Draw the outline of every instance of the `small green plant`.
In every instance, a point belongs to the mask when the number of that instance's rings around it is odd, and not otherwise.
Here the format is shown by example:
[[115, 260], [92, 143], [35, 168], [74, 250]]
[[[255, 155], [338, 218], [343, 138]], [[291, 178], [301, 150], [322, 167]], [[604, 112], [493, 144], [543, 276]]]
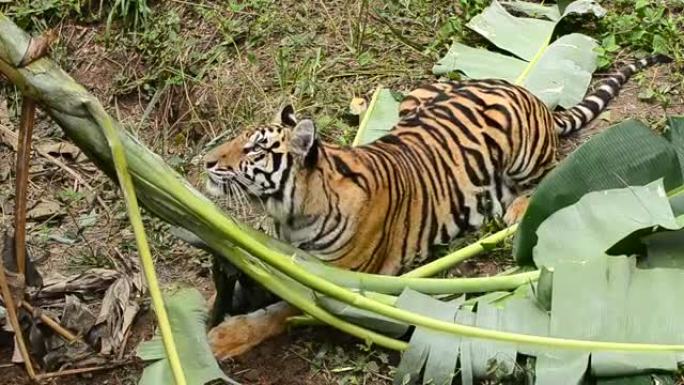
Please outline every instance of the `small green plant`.
[[5, 13], [10, 17], [21, 27], [33, 31], [42, 31], [54, 25], [62, 19], [69, 17], [76, 17], [76, 19], [87, 20], [88, 16], [92, 16], [84, 5], [82, 0], [21, 0], [2, 3], [8, 3], [0, 6], [0, 10]]
[[601, 44], [599, 48], [599, 68], [605, 68], [614, 63], [619, 53], [624, 49], [649, 53], [660, 53], [672, 56], [677, 61], [684, 60], [684, 36], [681, 31], [684, 30], [684, 16], [681, 12], [674, 9], [677, 2], [662, 0], [617, 0], [610, 3], [610, 12], [602, 19], [598, 21], [599, 37]]
[[76, 191], [70, 188], [65, 188], [65, 189], [58, 191], [56, 195], [62, 202], [68, 205], [79, 202], [86, 196], [82, 192]]
[[124, 27], [132, 27], [133, 30], [138, 30], [138, 28], [145, 25], [151, 11], [147, 4], [147, 0], [116, 0], [109, 12], [106, 25], [106, 34], [109, 35], [111, 24], [117, 19], [122, 20]]

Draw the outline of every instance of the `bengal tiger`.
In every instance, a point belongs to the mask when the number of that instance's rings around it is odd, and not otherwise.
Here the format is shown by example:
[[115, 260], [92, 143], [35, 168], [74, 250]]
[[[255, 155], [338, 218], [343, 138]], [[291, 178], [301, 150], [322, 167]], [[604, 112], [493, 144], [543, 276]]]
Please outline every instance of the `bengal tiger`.
[[[654, 55], [625, 66], [608, 77], [575, 107], [555, 113], [526, 89], [503, 80], [488, 79], [442, 82], [425, 85], [409, 93], [399, 105], [399, 121], [389, 133], [368, 144], [352, 147], [324, 142], [318, 138], [315, 123], [309, 119], [298, 120], [291, 105], [284, 106], [273, 122], [246, 131], [207, 154], [203, 161], [207, 174], [207, 190], [214, 195], [246, 194], [262, 202], [275, 223], [279, 238], [315, 255], [322, 260], [351, 270], [393, 275], [405, 268], [426, 259], [432, 246], [447, 243], [467, 230], [479, 228], [487, 217], [503, 217], [508, 224], [517, 221], [526, 207], [525, 195], [515, 199], [518, 192], [531, 186], [556, 165], [559, 138], [580, 130], [600, 114], [634, 73], [648, 66], [672, 61], [667, 56]], [[295, 313], [291, 307], [280, 304], [267, 311], [228, 319], [210, 331], [210, 342], [217, 357], [222, 359], [242, 353], [272, 335], [282, 332], [285, 316]]]

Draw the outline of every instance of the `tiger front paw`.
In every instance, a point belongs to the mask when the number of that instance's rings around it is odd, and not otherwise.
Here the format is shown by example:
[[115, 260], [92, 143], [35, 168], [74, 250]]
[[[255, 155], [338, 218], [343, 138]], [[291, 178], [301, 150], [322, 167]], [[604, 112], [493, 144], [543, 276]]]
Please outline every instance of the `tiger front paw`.
[[215, 357], [219, 360], [224, 360], [238, 356], [252, 349], [267, 339], [281, 334], [285, 331], [287, 318], [297, 314], [298, 310], [282, 301], [259, 310], [248, 314], [232, 316], [210, 330], [208, 337], [210, 346]]

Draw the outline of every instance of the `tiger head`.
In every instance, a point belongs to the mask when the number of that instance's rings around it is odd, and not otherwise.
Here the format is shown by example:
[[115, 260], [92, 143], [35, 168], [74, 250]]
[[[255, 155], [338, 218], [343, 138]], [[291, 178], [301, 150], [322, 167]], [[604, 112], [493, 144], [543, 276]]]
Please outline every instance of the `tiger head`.
[[317, 142], [314, 123], [307, 119], [297, 122], [292, 105], [286, 105], [277, 115], [272, 123], [259, 126], [253, 129], [247, 130], [235, 138], [220, 145], [204, 157], [204, 165], [208, 176], [207, 189], [209, 193], [216, 196], [241, 194], [245, 192], [252, 197], [263, 201], [281, 195], [285, 186], [293, 175], [305, 165], [315, 161]]

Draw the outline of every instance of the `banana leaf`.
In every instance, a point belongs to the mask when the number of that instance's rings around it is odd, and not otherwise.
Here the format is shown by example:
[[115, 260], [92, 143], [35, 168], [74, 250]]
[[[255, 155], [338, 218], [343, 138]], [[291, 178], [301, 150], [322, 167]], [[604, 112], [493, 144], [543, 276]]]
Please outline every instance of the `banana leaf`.
[[651, 234], [642, 238], [642, 242], [646, 245], [647, 251], [647, 257], [642, 260], [640, 264], [641, 268], [652, 268], [656, 267], [667, 268], [684, 268], [684, 230], [678, 230], [676, 231], [665, 231]]
[[[436, 318], [445, 319], [492, 329], [527, 334], [599, 341], [609, 341], [671, 343], [684, 340], [684, 327], [679, 321], [684, 315], [684, 299], [679, 294], [684, 288], [684, 254], [682, 226], [674, 217], [661, 179], [645, 185], [591, 192], [574, 204], [551, 215], [539, 229], [539, 241], [534, 253], [542, 256], [539, 265], [553, 267], [553, 272], [546, 270], [531, 291], [524, 287], [507, 297], [490, 300], [481, 299], [473, 309], [465, 307], [462, 300], [444, 303], [408, 289], [399, 298], [397, 306]], [[395, 383], [414, 383], [422, 377], [423, 382], [445, 379], [456, 374], [459, 368], [462, 383], [469, 384], [476, 378], [501, 379], [513, 375], [517, 355], [535, 356], [535, 384], [580, 384], [588, 378], [599, 379], [631, 376], [629, 381], [647, 381], [650, 377], [634, 377], [646, 372], [663, 371], [675, 372], [684, 355], [676, 353], [640, 353], [613, 351], [560, 351], [541, 347], [443, 336], [417, 328], [411, 339], [409, 349], [398, 367]], [[605, 252], [628, 237], [640, 237], [647, 246], [648, 255], [639, 255], [640, 249], [625, 250], [627, 255], [610, 256]], [[443, 355], [444, 344], [450, 344], [452, 356], [442, 361], [450, 365], [434, 366], [430, 372], [426, 366], [431, 356]], [[650, 229], [651, 234], [645, 236], [637, 231], [644, 228]], [[460, 360], [460, 366], [456, 367], [456, 354]]]
[[390, 318], [379, 315], [369, 311], [357, 308], [347, 304], [328, 297], [316, 295], [315, 298], [316, 302], [323, 308], [341, 318], [363, 327], [383, 333], [385, 335], [397, 338], [406, 335], [409, 329], [409, 325], [394, 320]]
[[[628, 186], [642, 186], [663, 177], [663, 183], [666, 191], [671, 191], [684, 183], [676, 143], [682, 140], [681, 130], [672, 130], [669, 137], [658, 135], [643, 123], [633, 120], [628, 120], [609, 128], [603, 132], [594, 136], [566, 158], [540, 182], [531, 198], [528, 208], [519, 226], [514, 242], [514, 255], [518, 264], [529, 265], [533, 263], [532, 251], [537, 241], [537, 231], [540, 224], [553, 213], [576, 202], [588, 192]], [[683, 117], [674, 117], [669, 121], [679, 124], [684, 121]]]
[[455, 41], [444, 57], [437, 62], [433, 68], [433, 74], [442, 75], [455, 71], [460, 71], [470, 78], [501, 78], [525, 87], [551, 107], [558, 105], [568, 108], [580, 102], [585, 94], [596, 66], [597, 56], [595, 50], [597, 43], [590, 37], [577, 33], [563, 36], [552, 42], [552, 38], [557, 25], [566, 15], [591, 13], [598, 17], [605, 15], [605, 10], [591, 0], [578, 0], [567, 5], [562, 12], [558, 6], [546, 6], [518, 1], [507, 3], [510, 8], [530, 14], [543, 15], [546, 19], [512, 16], [498, 1], [494, 0], [491, 5], [469, 22], [467, 26], [489, 40], [492, 44], [512, 55], [489, 51], [483, 48], [474, 48]]
[[367, 110], [363, 116], [353, 143], [354, 146], [366, 144], [375, 140], [387, 134], [399, 120], [398, 111], [399, 103], [395, 98], [389, 89], [378, 87], [375, 91], [372, 97]]
[[[202, 296], [196, 289], [181, 289], [166, 298], [165, 304], [167, 308], [175, 342], [176, 342], [187, 382], [192, 385], [202, 385], [219, 381], [226, 383], [238, 384], [231, 380], [222, 372], [213, 355], [208, 343], [205, 329], [207, 314], [206, 305]], [[139, 344], [136, 354], [142, 359], [148, 361], [155, 361], [144, 369], [138, 385], [155, 385], [174, 384], [172, 373], [160, 337]]]
[[[434, 305], [434, 298], [413, 291], [411, 306], [399, 300], [398, 305], [432, 317], [450, 318], [460, 323], [482, 326], [507, 331], [536, 335], [598, 340], [641, 341], [647, 338], [670, 342], [682, 340], [682, 326], [677, 321], [684, 311], [673, 311], [669, 307], [683, 304], [676, 291], [684, 288], [681, 281], [684, 277], [684, 271], [677, 269], [636, 269], [636, 257], [606, 257], [594, 259], [587, 264], [563, 263], [556, 267], [553, 280], [553, 310], [549, 313], [539, 307], [534, 297], [509, 299], [502, 307], [479, 303], [475, 312], [458, 307], [450, 314], [443, 314], [445, 306], [454, 304]], [[422, 377], [422, 383], [451, 383], [435, 381], [460, 375], [462, 384], [472, 384], [475, 379], [502, 380], [514, 374], [516, 360], [521, 355], [535, 357], [534, 371], [535, 385], [581, 384], [587, 378], [601, 379], [659, 371], [674, 372], [684, 357], [668, 353], [579, 352], [533, 347], [420, 332], [418, 327], [411, 338], [409, 349], [404, 355], [395, 375], [395, 383], [407, 384], [416, 383]], [[440, 365], [434, 365], [427, 371], [428, 357], [441, 357]], [[669, 289], [670, 293], [662, 302], [659, 292]], [[656, 322], [665, 322], [666, 330], [657, 330]], [[661, 284], [653, 285], [651, 280], [661, 280]], [[445, 353], [445, 345], [450, 350]]]
[[[631, 235], [641, 236], [638, 231], [644, 229], [648, 230], [657, 226], [662, 229], [677, 230], [681, 228], [673, 213], [661, 179], [645, 186], [636, 186], [620, 189], [603, 190], [587, 193], [575, 204], [559, 210], [546, 219], [537, 230], [538, 242], [533, 251], [535, 265], [539, 267], [554, 268], [559, 262], [581, 262], [594, 258], [606, 256], [608, 251], [618, 243], [625, 244], [625, 238]], [[574, 240], [571, 242], [558, 242], [558, 229], [563, 229], [563, 238]]]
[[[664, 134], [664, 135], [672, 144], [678, 156], [681, 165], [684, 165], [684, 118], [680, 117], [669, 117], [667, 123], [667, 129]], [[684, 167], [681, 172], [684, 174]]]

